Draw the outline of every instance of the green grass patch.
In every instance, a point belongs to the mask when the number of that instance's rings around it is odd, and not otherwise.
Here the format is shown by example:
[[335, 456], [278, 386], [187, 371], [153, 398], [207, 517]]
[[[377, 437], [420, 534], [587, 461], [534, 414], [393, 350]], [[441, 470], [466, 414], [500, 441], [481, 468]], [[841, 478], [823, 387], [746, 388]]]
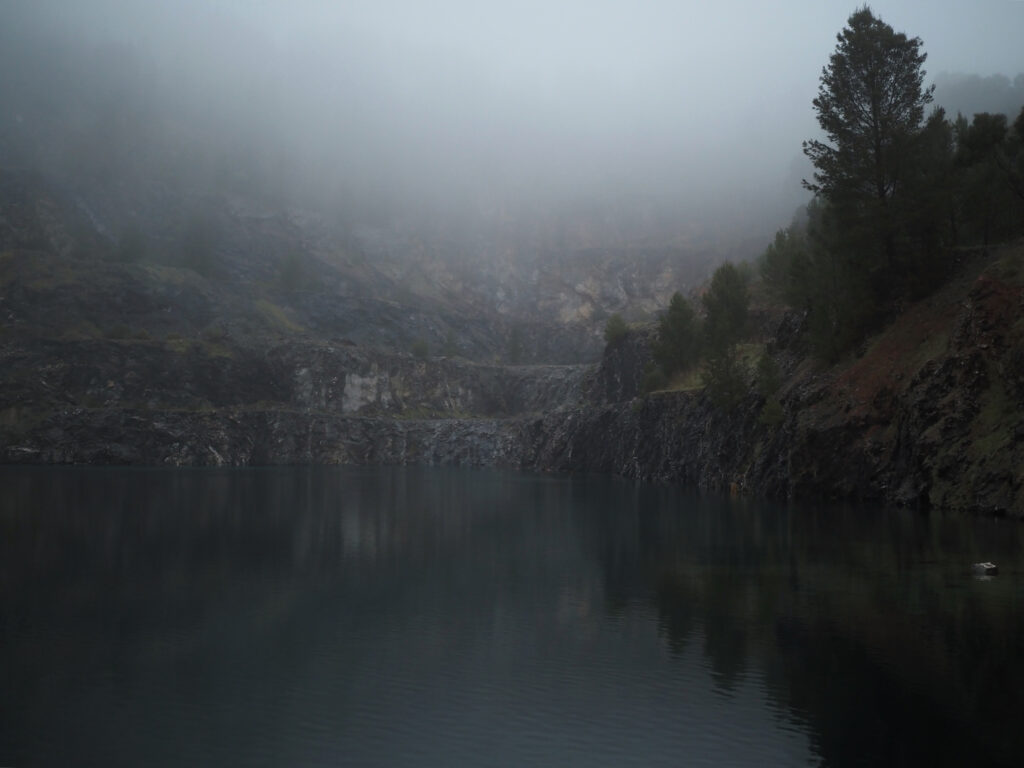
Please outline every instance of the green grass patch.
[[17, 280], [32, 290], [44, 291], [70, 284], [84, 282], [89, 273], [80, 274], [69, 262], [62, 262], [48, 254], [26, 253], [17, 254], [11, 250], [0, 253], [0, 286], [6, 286]]
[[[703, 359], [684, 370], [676, 372], [665, 387], [655, 391], [682, 391], [691, 392], [703, 390], [705, 386], [705, 362]], [[748, 373], [753, 371], [765, 348], [764, 344], [751, 342], [736, 344], [736, 353], [739, 361]]]
[[203, 331], [201, 344], [203, 352], [208, 356], [229, 358], [233, 357], [233, 352], [231, 347], [229, 335], [226, 329], [218, 325], [211, 325]]
[[229, 359], [234, 357], [234, 352], [227, 340], [222, 338], [187, 338], [173, 332], [166, 335], [164, 343], [166, 347], [177, 354], [184, 355], [194, 351], [200, 352], [208, 357], [217, 357]]
[[1015, 403], [1008, 395], [998, 375], [993, 372], [990, 378], [991, 384], [981, 397], [980, 409], [972, 426], [972, 438], [969, 448], [969, 454], [976, 459], [994, 457], [1012, 446], [1014, 441], [1011, 431], [1018, 421], [1019, 416]]
[[0, 426], [16, 435], [24, 435], [39, 427], [44, 421], [45, 415], [44, 411], [18, 406], [0, 410]]
[[742, 343], [737, 343], [735, 347], [738, 356], [748, 367], [752, 369], [766, 349], [764, 343], [750, 342], [744, 342]]
[[291, 333], [300, 333], [305, 330], [302, 326], [293, 321], [282, 308], [266, 299], [263, 298], [256, 300], [255, 305], [262, 316], [278, 329], [287, 331]]
[[704, 388], [703, 374], [704, 370], [703, 363], [698, 363], [685, 370], [675, 373], [663, 391], [698, 391]]
[[192, 346], [193, 341], [184, 337], [179, 334], [171, 332], [167, 334], [165, 338], [165, 343], [167, 348], [178, 354], [186, 354]]
[[48, 270], [40, 263], [41, 270], [26, 281], [27, 287], [37, 291], [47, 291], [70, 285], [84, 283], [83, 279], [76, 271], [65, 265], [51, 265]]
[[59, 337], [64, 340], [77, 341], [100, 338], [104, 337], [104, 333], [94, 324], [85, 320], [75, 323], [73, 326], [63, 329]]
[[200, 347], [204, 353], [209, 357], [217, 357], [229, 359], [233, 357], [233, 351], [225, 342], [203, 340]]

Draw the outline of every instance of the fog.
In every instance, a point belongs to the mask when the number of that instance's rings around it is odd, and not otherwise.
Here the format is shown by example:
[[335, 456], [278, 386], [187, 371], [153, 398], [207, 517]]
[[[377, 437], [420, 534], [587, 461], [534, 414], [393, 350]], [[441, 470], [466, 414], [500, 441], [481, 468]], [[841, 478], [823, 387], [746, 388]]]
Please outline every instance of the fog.
[[[84, 155], [115, 156], [116, 173], [195, 165], [195, 173], [227, 175], [291, 205], [323, 205], [382, 213], [417, 210], [452, 220], [508, 216], [514, 211], [594, 204], [658, 211], [677, 224], [707, 219], [746, 231], [780, 225], [805, 196], [798, 182], [807, 174], [799, 143], [817, 132], [811, 105], [822, 69], [854, 4], [852, 0], [772, 3], [738, 0], [715, 3], [660, 0], [520, 0], [516, 2], [377, 0], [373, 2], [181, 0], [86, 0], [15, 2], [0, 3], [1, 85], [6, 114], [0, 134], [0, 164], [54, 166], [69, 156], [67, 144], [96, 133]], [[929, 79], [942, 72], [1013, 75], [1024, 69], [1024, 2], [1007, 0], [890, 2], [871, 4], [885, 22], [924, 41]]]

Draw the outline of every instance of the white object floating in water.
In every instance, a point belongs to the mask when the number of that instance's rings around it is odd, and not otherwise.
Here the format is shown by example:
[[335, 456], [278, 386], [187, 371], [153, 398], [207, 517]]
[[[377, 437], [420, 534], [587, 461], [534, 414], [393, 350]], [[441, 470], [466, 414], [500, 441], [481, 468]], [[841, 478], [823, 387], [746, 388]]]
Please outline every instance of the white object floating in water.
[[972, 564], [972, 570], [975, 575], [994, 575], [998, 574], [998, 569], [997, 565], [991, 562], [981, 562]]

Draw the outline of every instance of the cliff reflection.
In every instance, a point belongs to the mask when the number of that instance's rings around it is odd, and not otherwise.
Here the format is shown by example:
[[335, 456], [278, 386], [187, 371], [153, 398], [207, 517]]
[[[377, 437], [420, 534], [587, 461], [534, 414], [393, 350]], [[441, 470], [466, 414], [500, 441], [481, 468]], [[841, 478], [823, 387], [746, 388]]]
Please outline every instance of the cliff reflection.
[[[860, 509], [795, 509], [718, 499], [599, 478], [551, 478], [500, 472], [399, 468], [151, 471], [0, 468], [0, 649], [2, 653], [0, 763], [59, 763], [87, 754], [97, 762], [141, 762], [164, 733], [173, 733], [178, 762], [246, 762], [238, 743], [249, 745], [248, 762], [310, 763], [308, 748], [367, 762], [421, 758], [462, 765], [503, 737], [508, 761], [619, 764], [642, 754], [648, 763], [676, 764], [680, 754], [702, 754], [722, 764], [807, 762], [808, 754], [827, 765], [980, 763], [1019, 765], [1024, 741], [1014, 719], [1024, 706], [1024, 529], [1004, 521], [932, 518]], [[987, 583], [970, 578], [968, 564], [996, 560], [1002, 575]], [[308, 743], [309, 722], [321, 723], [320, 742]], [[245, 717], [210, 721], [210, 709]]]
[[[811, 728], [817, 750], [828, 765], [940, 765], [958, 761], [1017, 766], [1024, 757], [1024, 734], [1015, 723], [1024, 703], [1024, 602], [1020, 596], [1024, 549], [1024, 528], [1006, 521], [927, 517], [908, 512], [840, 508], [796, 509], [692, 497], [681, 511], [679, 494], [664, 488], [622, 489], [617, 514], [606, 516], [601, 555], [610, 610], [650, 594], [667, 647], [674, 655], [700, 654], [719, 690], [728, 695], [740, 681], [755, 677], [777, 704]], [[985, 583], [972, 578], [968, 564], [988, 558], [1003, 564], [1000, 578]]]

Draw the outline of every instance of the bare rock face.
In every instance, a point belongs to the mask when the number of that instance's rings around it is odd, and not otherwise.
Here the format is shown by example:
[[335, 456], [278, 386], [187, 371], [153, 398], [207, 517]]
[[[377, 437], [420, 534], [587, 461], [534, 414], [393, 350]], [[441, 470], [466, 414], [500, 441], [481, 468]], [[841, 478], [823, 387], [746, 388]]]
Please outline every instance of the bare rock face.
[[650, 333], [634, 332], [607, 350], [598, 366], [503, 366], [443, 357], [419, 358], [341, 343], [281, 341], [255, 346], [226, 338], [160, 341], [141, 339], [4, 340], [0, 345], [0, 460], [8, 462], [204, 465], [307, 463], [452, 464], [513, 467], [542, 471], [613, 473], [641, 481], [683, 483], [706, 490], [783, 498], [852, 500], [1024, 516], [1021, 382], [1015, 364], [1023, 332], [1007, 313], [1019, 306], [1024, 291], [997, 265], [920, 303], [868, 344], [862, 355], [831, 369], [818, 367], [793, 348], [792, 316], [782, 316], [767, 348], [783, 363], [782, 418], [767, 424], [760, 416], [765, 400], [752, 390], [733, 410], [718, 409], [701, 390], [640, 393], [641, 373], [650, 359]]
[[785, 374], [779, 397], [784, 411], [776, 424], [759, 418], [764, 400], [752, 392], [731, 412], [715, 408], [703, 393], [664, 392], [617, 403], [633, 393], [623, 366], [636, 349], [609, 350], [596, 374], [596, 404], [546, 416], [527, 430], [525, 464], [538, 468], [613, 472], [641, 480], [667, 480], [725, 492], [741, 492], [780, 498], [852, 500], [1024, 517], [1024, 413], [1019, 359], [1024, 337], [1024, 326], [1019, 321], [1024, 304], [1024, 259], [1018, 249], [989, 264], [978, 264], [960, 279], [910, 309], [866, 345], [861, 354], [829, 369], [815, 365], [794, 349], [793, 316], [783, 316], [767, 345]]
[[[810, 360], [801, 342], [802, 317], [795, 313], [763, 313], [760, 338], [783, 374], [774, 417], [763, 418], [765, 402], [753, 387], [733, 409], [718, 409], [702, 391], [641, 392], [654, 331], [633, 330], [592, 365], [503, 365], [511, 335], [508, 319], [473, 293], [430, 284], [437, 273], [420, 274], [426, 288], [405, 296], [383, 267], [319, 255], [321, 286], [282, 287], [277, 250], [303, 246], [304, 231], [288, 220], [228, 213], [216, 278], [158, 259], [124, 262], [109, 258], [97, 213], [53, 192], [30, 176], [0, 177], [0, 462], [205, 465], [309, 463], [426, 463], [612, 473], [643, 481], [679, 482], [710, 490], [785, 498], [848, 499], [1024, 517], [1024, 256], [1019, 248], [973, 265], [939, 292], [911, 307], [852, 357], [829, 369]], [[595, 338], [595, 328], [553, 322], [541, 308], [554, 290], [573, 294], [568, 307], [632, 300], [643, 293], [610, 255], [604, 278], [589, 278], [581, 261], [552, 262], [556, 279], [504, 300], [537, 309], [537, 317], [516, 327], [521, 360], [570, 359], [576, 333], [582, 349]], [[661, 269], [661, 254], [636, 269]], [[424, 348], [409, 353], [414, 333]]]

